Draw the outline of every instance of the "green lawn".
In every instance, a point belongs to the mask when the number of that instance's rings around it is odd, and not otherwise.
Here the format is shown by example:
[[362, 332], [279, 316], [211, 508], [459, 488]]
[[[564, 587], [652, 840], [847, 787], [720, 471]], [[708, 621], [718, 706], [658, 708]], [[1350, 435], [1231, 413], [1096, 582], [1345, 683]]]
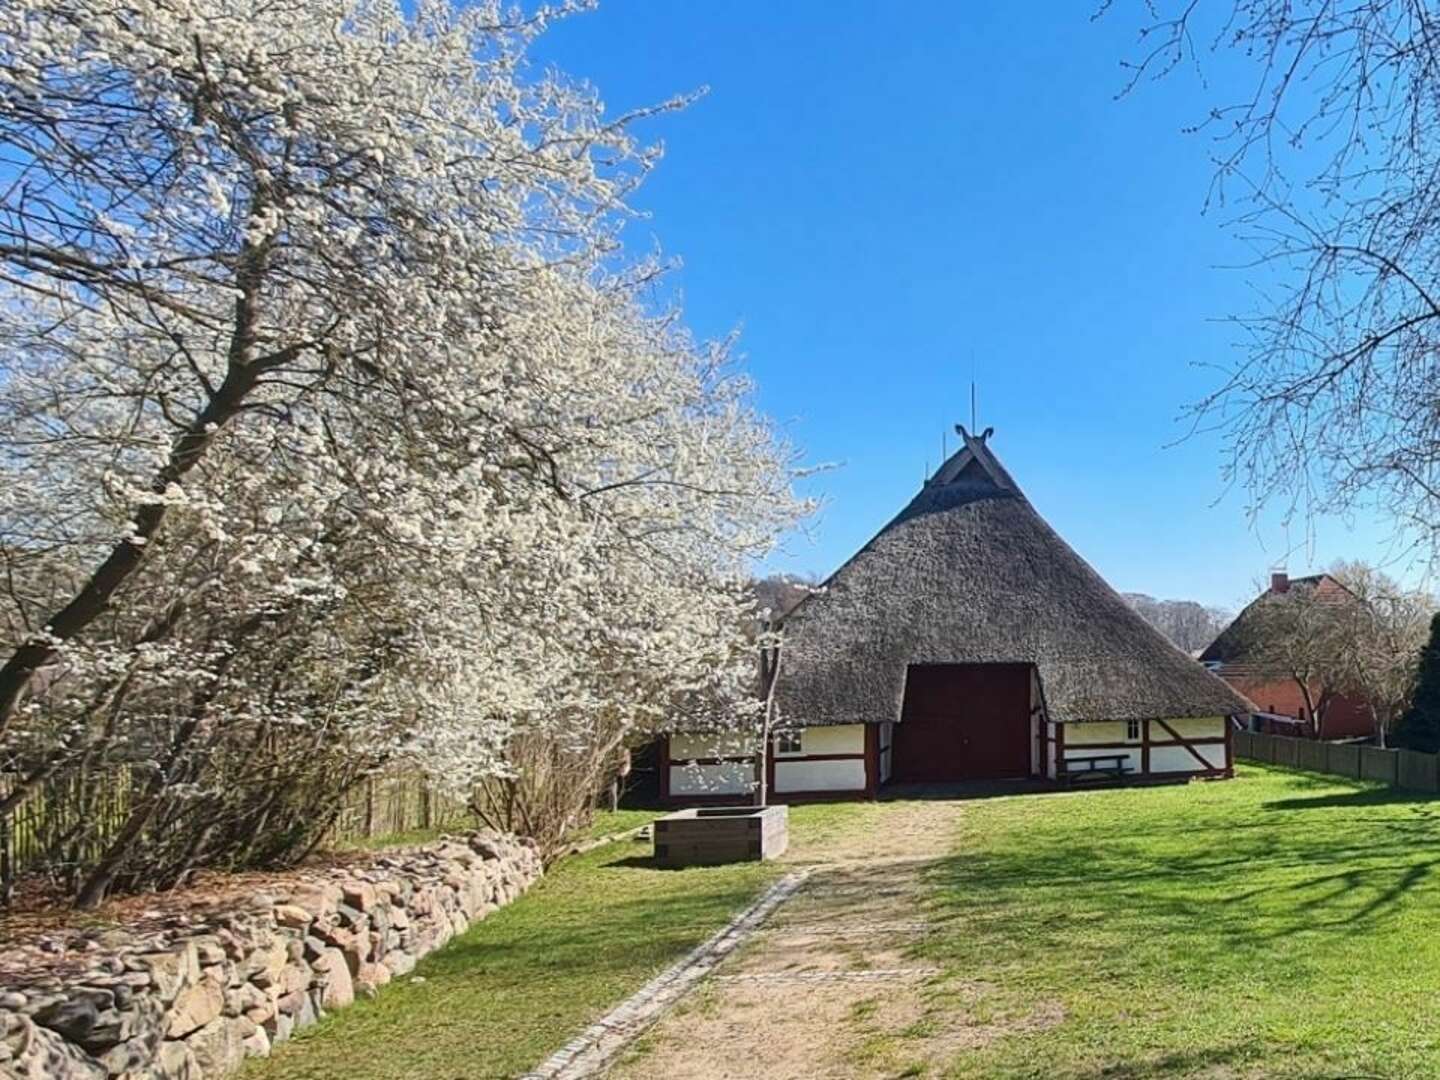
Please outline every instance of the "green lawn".
[[1440, 1028], [1435, 1019], [1440, 962], [1440, 800], [1325, 777], [1254, 766], [1230, 782], [974, 801], [959, 818], [958, 851], [931, 871], [936, 916], [945, 926], [922, 949], [954, 978], [932, 1000], [932, 1025], [967, 1007], [1001, 1036], [949, 1057], [948, 1076], [1136, 1079], [1143, 1077], [1440, 1077]]
[[[269, 1059], [252, 1063], [240, 1073], [247, 1080], [448, 1080], [513, 1076], [535, 1065], [590, 1022], [725, 923], [783, 870], [774, 863], [664, 871], [649, 866], [647, 844], [624, 840], [562, 862], [526, 896], [488, 918], [420, 963], [415, 972], [423, 981], [407, 978], [388, 985], [374, 1000], [357, 1002], [279, 1047]], [[838, 827], [857, 810], [853, 804], [794, 808], [791, 817], [792, 844], [801, 844]]]
[[[354, 837], [335, 845], [337, 850], [377, 850], [394, 847], [414, 846], [432, 843], [445, 834], [465, 833], [481, 827], [474, 817], [462, 817], [431, 827], [378, 834], [371, 837]], [[620, 833], [648, 823], [664, 811], [636, 809], [621, 809], [616, 811], [596, 810], [590, 824], [576, 833], [571, 839], [579, 841]]]
[[605, 836], [618, 834], [648, 823], [666, 811], [642, 809], [620, 809], [615, 811], [600, 810], [595, 812], [592, 822], [576, 840], [597, 839]]

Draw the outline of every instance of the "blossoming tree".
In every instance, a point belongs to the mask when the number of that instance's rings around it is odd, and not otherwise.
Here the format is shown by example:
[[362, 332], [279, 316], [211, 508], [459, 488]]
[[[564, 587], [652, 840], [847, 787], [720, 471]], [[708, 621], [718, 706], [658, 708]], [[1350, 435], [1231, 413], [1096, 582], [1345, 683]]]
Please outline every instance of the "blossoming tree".
[[526, 69], [526, 48], [556, 12], [509, 14], [498, 4], [361, 0], [16, 0], [0, 19], [0, 635], [0, 815], [58, 776], [101, 777], [124, 768], [135, 778], [122, 825], [74, 881], [81, 900], [94, 903], [112, 888], [176, 880], [196, 864], [282, 858], [314, 841], [347, 784], [382, 762], [405, 757], [462, 792], [545, 757], [600, 764], [634, 732], [688, 707], [735, 724], [751, 721], [755, 658], [744, 634], [744, 571], [806, 508], [790, 491], [792, 452], [751, 408], [726, 344], [697, 344], [653, 298], [654, 262], [627, 260], [619, 244], [628, 197], [658, 156], [632, 134], [637, 115], [607, 118], [593, 90]]

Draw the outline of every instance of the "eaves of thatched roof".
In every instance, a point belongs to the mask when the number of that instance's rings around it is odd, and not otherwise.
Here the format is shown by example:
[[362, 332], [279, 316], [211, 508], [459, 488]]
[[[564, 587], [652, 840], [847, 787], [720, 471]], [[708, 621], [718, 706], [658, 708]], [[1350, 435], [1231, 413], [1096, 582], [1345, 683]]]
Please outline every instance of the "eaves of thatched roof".
[[981, 437], [961, 432], [965, 445], [942, 466], [905, 509], [784, 621], [783, 655], [774, 696], [780, 722], [792, 726], [899, 720], [908, 664], [1026, 662], [1036, 665], [1049, 717], [1060, 722], [1217, 716], [1249, 711], [1249, 702], [1174, 646], [1130, 607], [1038, 514]]

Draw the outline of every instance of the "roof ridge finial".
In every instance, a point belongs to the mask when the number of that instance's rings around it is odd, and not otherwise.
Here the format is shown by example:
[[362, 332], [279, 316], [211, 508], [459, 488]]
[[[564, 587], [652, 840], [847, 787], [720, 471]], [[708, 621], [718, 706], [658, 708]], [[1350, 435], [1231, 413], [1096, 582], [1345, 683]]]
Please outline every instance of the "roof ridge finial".
[[956, 431], [963, 439], [967, 441], [973, 438], [977, 439], [980, 443], [985, 443], [995, 430], [993, 426], [989, 426], [977, 436], [971, 436], [967, 431], [964, 425], [958, 423], [954, 425]]

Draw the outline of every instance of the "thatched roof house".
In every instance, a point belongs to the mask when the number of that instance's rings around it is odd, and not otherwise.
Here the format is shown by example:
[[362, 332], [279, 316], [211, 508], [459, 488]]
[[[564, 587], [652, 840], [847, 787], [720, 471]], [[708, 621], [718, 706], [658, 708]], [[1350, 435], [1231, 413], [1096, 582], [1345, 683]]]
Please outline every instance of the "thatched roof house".
[[1036, 667], [1051, 720], [1063, 722], [1215, 716], [1245, 710], [1245, 702], [1151, 626], [1043, 520], [995, 456], [984, 438], [961, 432], [964, 443], [899, 514], [829, 579], [821, 593], [800, 604], [785, 621], [784, 654], [775, 700], [784, 720], [804, 726], [900, 720], [909, 664], [1026, 662]]
[[[778, 739], [767, 764], [776, 794], [793, 797], [873, 792], [884, 782], [1047, 777], [1051, 779], [1222, 776], [1231, 772], [1230, 715], [1250, 711], [1248, 702], [1169, 642], [1126, 603], [1039, 515], [987, 444], [989, 432], [973, 437], [961, 428], [962, 444], [895, 518], [786, 619], [773, 699]], [[674, 762], [698, 760], [671, 752]]]
[[1328, 572], [1293, 578], [1280, 570], [1271, 574], [1270, 587], [1244, 608], [1199, 656], [1207, 668], [1257, 705], [1260, 712], [1250, 719], [1253, 729], [1304, 738], [1335, 739], [1370, 737], [1376, 733], [1375, 716], [1364, 698], [1329, 685], [1313, 669], [1308, 679], [1300, 675], [1307, 669], [1323, 668], [1311, 651], [1326, 638], [1325, 627], [1336, 611], [1358, 602], [1353, 592]]

